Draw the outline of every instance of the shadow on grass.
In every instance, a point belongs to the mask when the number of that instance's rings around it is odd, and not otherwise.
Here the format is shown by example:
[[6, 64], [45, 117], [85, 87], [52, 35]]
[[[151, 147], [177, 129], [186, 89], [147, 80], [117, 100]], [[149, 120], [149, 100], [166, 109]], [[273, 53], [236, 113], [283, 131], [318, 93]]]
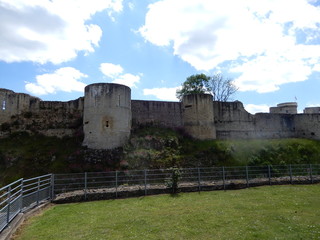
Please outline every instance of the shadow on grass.
[[177, 198], [182, 196], [182, 194], [178, 192], [179, 193], [170, 193], [170, 197]]

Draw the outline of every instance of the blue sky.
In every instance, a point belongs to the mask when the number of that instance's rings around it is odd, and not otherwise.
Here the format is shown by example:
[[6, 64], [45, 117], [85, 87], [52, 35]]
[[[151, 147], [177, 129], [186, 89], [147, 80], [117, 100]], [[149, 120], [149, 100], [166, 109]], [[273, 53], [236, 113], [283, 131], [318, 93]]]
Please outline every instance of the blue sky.
[[244, 103], [246, 109], [251, 113], [268, 111], [269, 107], [274, 106], [278, 103], [296, 101], [300, 112], [307, 106], [320, 106], [320, 0], [314, 0], [151, 0], [13, 0], [0, 0], [0, 88], [5, 88], [39, 97], [44, 100], [67, 101], [83, 96], [83, 90], [86, 85], [99, 82], [113, 82], [128, 85], [132, 90], [132, 99], [176, 101], [175, 92], [188, 76], [199, 73], [211, 75], [219, 73], [234, 80], [239, 90], [232, 100], [238, 100]]

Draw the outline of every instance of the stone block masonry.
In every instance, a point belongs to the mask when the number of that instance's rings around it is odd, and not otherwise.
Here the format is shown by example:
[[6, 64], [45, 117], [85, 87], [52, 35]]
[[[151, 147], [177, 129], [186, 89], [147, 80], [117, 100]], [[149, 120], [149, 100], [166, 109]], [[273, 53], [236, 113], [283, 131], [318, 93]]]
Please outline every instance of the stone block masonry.
[[84, 112], [83, 128], [84, 132], [84, 138], [83, 145], [93, 149], [110, 149], [123, 146], [129, 138], [131, 129], [131, 89], [127, 86], [116, 84], [106, 84], [103, 83], [97, 84], [88, 85], [85, 89]]
[[4, 89], [0, 89], [0, 101], [1, 105], [0, 114], [0, 136], [4, 136], [11, 132], [19, 131], [38, 132], [50, 136], [55, 136], [60, 137], [73, 135], [82, 125], [83, 109], [84, 97], [74, 100], [65, 102], [53, 101], [42, 101], [38, 98], [22, 93], [16, 93], [10, 90]]
[[110, 149], [123, 146], [130, 136], [130, 129], [146, 125], [183, 129], [187, 133], [197, 139], [253, 139], [258, 138], [262, 139], [281, 138], [304, 138], [320, 140], [320, 114], [318, 108], [307, 108], [304, 114], [297, 114], [297, 103], [278, 104], [278, 106], [270, 109], [270, 113], [260, 113], [253, 115], [247, 112], [240, 101], [230, 102], [220, 102], [212, 101], [212, 96], [207, 94], [185, 96], [181, 102], [131, 100], [131, 89], [123, 85], [105, 83], [89, 84], [85, 89], [85, 96], [76, 100], [65, 102], [42, 101], [38, 98], [22, 93], [18, 93], [5, 89], [0, 89], [0, 137], [14, 131], [22, 131], [39, 132], [46, 135], [62, 137], [74, 135], [79, 129], [83, 129], [84, 137], [83, 145], [93, 149]]
[[212, 95], [206, 94], [190, 94], [192, 95], [187, 95], [183, 97], [182, 104], [182, 118], [183, 126], [186, 132], [190, 134], [192, 137], [203, 140], [210, 139], [216, 139], [216, 131], [214, 121], [213, 103], [213, 99]]
[[143, 125], [151, 125], [168, 127], [172, 128], [181, 127], [182, 125], [182, 115], [181, 102], [153, 101], [131, 100], [132, 119], [132, 123], [133, 127]]

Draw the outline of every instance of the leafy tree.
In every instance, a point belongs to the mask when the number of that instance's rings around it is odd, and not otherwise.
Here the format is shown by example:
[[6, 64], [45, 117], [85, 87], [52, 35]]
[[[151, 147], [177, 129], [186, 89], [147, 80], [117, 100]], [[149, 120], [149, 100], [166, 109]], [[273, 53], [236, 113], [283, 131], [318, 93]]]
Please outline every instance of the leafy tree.
[[181, 101], [182, 99], [182, 97], [189, 94], [197, 94], [210, 93], [209, 83], [210, 79], [210, 77], [205, 75], [206, 74], [195, 74], [197, 75], [192, 75], [186, 79], [186, 81], [182, 84], [182, 88], [178, 90], [177, 89], [176, 95]]
[[212, 76], [208, 76], [204, 74], [195, 74], [197, 75], [192, 75], [186, 79], [186, 81], [182, 84], [182, 88], [176, 92], [178, 98], [181, 100], [184, 95], [191, 94], [195, 94], [212, 93], [214, 101], [226, 101], [239, 89], [235, 85], [232, 79], [223, 77], [221, 74], [216, 74]]

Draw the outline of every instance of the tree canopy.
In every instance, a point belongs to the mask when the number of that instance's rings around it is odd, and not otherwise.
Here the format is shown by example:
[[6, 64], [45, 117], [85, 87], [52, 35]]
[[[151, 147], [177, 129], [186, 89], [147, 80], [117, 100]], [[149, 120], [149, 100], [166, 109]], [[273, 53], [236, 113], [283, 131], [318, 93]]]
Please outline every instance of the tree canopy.
[[224, 76], [220, 74], [216, 74], [212, 76], [208, 76], [204, 74], [195, 74], [197, 75], [192, 75], [186, 79], [186, 81], [182, 84], [182, 88], [176, 91], [177, 97], [181, 100], [185, 95], [192, 94], [201, 94], [208, 93], [213, 95], [213, 101], [228, 101], [233, 94], [237, 92], [238, 88], [235, 85], [233, 79], [222, 77]]

